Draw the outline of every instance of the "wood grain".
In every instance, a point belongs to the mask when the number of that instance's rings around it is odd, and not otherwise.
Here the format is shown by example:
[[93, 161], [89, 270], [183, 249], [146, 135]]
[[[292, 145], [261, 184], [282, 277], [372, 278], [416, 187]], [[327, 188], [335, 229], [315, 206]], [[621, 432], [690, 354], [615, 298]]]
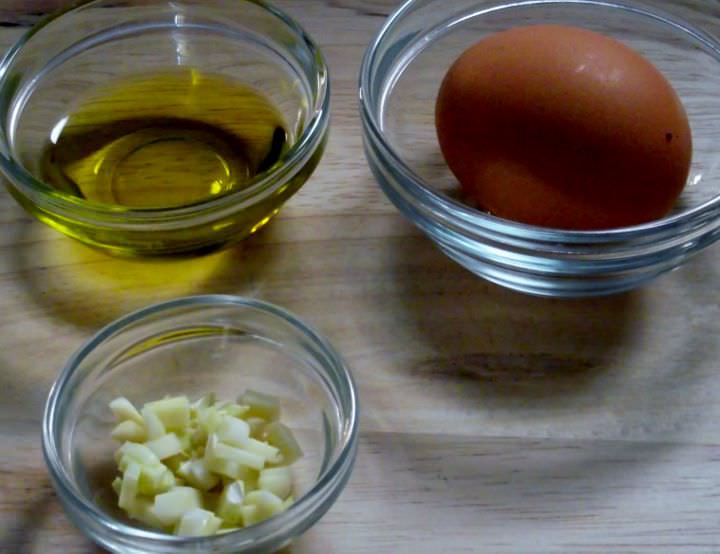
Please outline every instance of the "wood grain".
[[[356, 98], [357, 71], [364, 48], [396, 2], [388, 0], [278, 1], [321, 43], [331, 68], [333, 91], [332, 132], [326, 155], [312, 179], [268, 228], [239, 247], [194, 261], [143, 262], [113, 259], [84, 248], [29, 218], [6, 194], [0, 195], [0, 488], [0, 553], [99, 553], [64, 517], [49, 483], [39, 444], [43, 403], [51, 383], [68, 356], [100, 326], [133, 309], [168, 297], [205, 292], [251, 295], [284, 305], [326, 333], [353, 367], [362, 397], [361, 448], [350, 484], [328, 515], [293, 546], [292, 553], [386, 553], [485, 552], [497, 554], [720, 553], [720, 341], [720, 307], [716, 288], [720, 278], [720, 259], [715, 248], [640, 291], [612, 298], [569, 302], [527, 298], [482, 282], [448, 260], [396, 212], [373, 181], [363, 158]], [[7, 47], [29, 22], [58, 2], [5, 0], [0, 12], [0, 47]], [[720, 28], [717, 4], [707, 2], [709, 27]]]

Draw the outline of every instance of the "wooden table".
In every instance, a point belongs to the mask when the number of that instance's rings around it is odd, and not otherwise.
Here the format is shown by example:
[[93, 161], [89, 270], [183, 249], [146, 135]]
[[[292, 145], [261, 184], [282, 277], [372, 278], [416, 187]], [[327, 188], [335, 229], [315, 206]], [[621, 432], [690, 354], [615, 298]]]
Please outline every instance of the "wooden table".
[[[28, 217], [7, 194], [0, 194], [0, 531], [0, 552], [9, 554], [98, 552], [64, 517], [49, 482], [41, 454], [40, 423], [45, 396], [62, 363], [92, 332], [125, 312], [161, 299], [206, 292], [250, 295], [278, 303], [301, 315], [329, 336], [354, 369], [362, 401], [362, 430], [356, 470], [345, 492], [326, 517], [291, 549], [296, 553], [389, 553], [484, 552], [496, 554], [545, 553], [720, 553], [720, 294], [720, 257], [717, 247], [640, 291], [612, 298], [584, 301], [551, 301], [520, 296], [479, 280], [443, 256], [390, 205], [372, 179], [362, 155], [355, 82], [363, 49], [396, 2], [391, 0], [279, 1], [323, 46], [331, 69], [334, 98], [331, 140], [319, 170], [270, 227], [241, 246], [200, 260], [167, 262], [178, 270], [172, 283], [157, 277], [158, 262], [120, 261], [86, 249]], [[0, 8], [0, 47], [7, 46], [44, 11], [63, 0], [4, 0]]]

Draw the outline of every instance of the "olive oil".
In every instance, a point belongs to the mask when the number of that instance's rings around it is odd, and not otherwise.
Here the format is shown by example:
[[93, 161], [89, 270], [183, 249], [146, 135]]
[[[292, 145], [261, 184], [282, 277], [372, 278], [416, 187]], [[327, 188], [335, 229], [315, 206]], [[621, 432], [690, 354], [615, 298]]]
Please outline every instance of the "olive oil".
[[228, 78], [187, 68], [178, 68], [151, 74], [137, 75], [113, 82], [89, 93], [54, 127], [42, 156], [41, 167], [42, 179], [56, 189], [90, 201], [136, 209], [160, 209], [190, 205], [245, 188], [258, 176], [278, 163], [291, 144], [292, 137], [280, 113], [265, 96], [253, 88]]

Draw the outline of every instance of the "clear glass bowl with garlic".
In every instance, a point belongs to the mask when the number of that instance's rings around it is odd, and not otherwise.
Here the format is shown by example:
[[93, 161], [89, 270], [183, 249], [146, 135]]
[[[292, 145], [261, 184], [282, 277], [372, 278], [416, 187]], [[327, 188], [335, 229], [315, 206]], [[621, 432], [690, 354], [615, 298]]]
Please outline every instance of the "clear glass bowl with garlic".
[[113, 552], [136, 553], [205, 552], [270, 552], [281, 547], [316, 523], [330, 508], [348, 480], [354, 462], [357, 439], [357, 395], [350, 372], [332, 346], [306, 324], [279, 307], [259, 301], [230, 296], [196, 296], [166, 302], [132, 313], [102, 329], [70, 358], [49, 395], [43, 422], [43, 449], [52, 480], [68, 516], [92, 541]]

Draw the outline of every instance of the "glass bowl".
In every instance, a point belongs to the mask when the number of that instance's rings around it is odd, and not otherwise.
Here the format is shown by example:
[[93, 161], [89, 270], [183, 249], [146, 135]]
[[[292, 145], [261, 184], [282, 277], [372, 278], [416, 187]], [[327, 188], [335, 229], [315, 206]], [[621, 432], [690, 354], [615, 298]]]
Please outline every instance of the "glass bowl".
[[[156, 255], [202, 251], [239, 240], [260, 229], [305, 182], [319, 162], [326, 141], [329, 113], [329, 84], [326, 64], [317, 46], [293, 19], [263, 2], [248, 0], [229, 2], [221, 0], [94, 0], [57, 14], [37, 25], [11, 48], [0, 63], [0, 167], [6, 177], [6, 186], [19, 203], [37, 218], [71, 237], [121, 255]], [[120, 205], [102, 196], [90, 199], [75, 187], [51, 186], [42, 162], [45, 150], [55, 142], [68, 117], [88, 95], [129, 78], [180, 69], [242, 83], [261, 93], [281, 114], [287, 129], [287, 147], [272, 165], [234, 189], [208, 181], [208, 196], [170, 206]], [[175, 158], [153, 156], [154, 174], [146, 179], [136, 178], [130, 186], [156, 188], [165, 171], [178, 171], [177, 164], [196, 163], [179, 155]], [[229, 172], [221, 156], [202, 163], [212, 163], [213, 171]], [[122, 106], [129, 118], [136, 115], [131, 104]], [[195, 138], [209, 148], [215, 147], [199, 133]], [[138, 152], [129, 147], [119, 158]], [[114, 177], [108, 181], [110, 189], [119, 182]], [[155, 144], [148, 134], [147, 145]]]
[[[714, 93], [720, 86], [720, 40], [700, 27], [710, 21], [711, 6], [705, 3], [675, 5], [661, 0], [638, 2], [595, 0], [463, 0], [452, 2], [440, 0], [408, 0], [390, 17], [365, 54], [360, 75], [360, 105], [366, 155], [371, 171], [388, 197], [402, 213], [430, 237], [444, 253], [479, 276], [509, 288], [537, 295], [563, 297], [602, 295], [632, 289], [680, 265], [720, 237], [720, 157], [717, 141], [720, 136], [720, 96]], [[466, 49], [486, 35], [520, 25], [552, 23], [584, 27], [615, 37], [642, 53], [669, 78], [685, 105], [693, 132], [694, 156], [688, 184], [674, 211], [662, 220], [634, 227], [592, 232], [573, 232], [530, 226], [494, 217], [465, 205], [458, 198], [458, 184], [442, 158], [435, 131], [434, 109], [440, 83], [452, 63]]]
[[[100, 331], [71, 357], [51, 390], [43, 418], [43, 451], [55, 489], [68, 516], [91, 539], [111, 552], [138, 553], [212, 552], [216, 553], [269, 552], [281, 547], [318, 521], [337, 498], [350, 476], [356, 453], [358, 422], [356, 389], [348, 369], [329, 343], [304, 323], [282, 309], [259, 301], [229, 296], [193, 296], [152, 306], [121, 318]], [[111, 483], [116, 471], [113, 455], [119, 444], [109, 437], [115, 423], [107, 403], [119, 396], [125, 396], [136, 405], [172, 394], [185, 394], [192, 400], [214, 391], [220, 400], [232, 400], [247, 388], [274, 395], [281, 401], [281, 420], [292, 429], [305, 455], [293, 465], [297, 501], [282, 513], [259, 524], [236, 531], [205, 538], [179, 537], [140, 528], [120, 513]]]

